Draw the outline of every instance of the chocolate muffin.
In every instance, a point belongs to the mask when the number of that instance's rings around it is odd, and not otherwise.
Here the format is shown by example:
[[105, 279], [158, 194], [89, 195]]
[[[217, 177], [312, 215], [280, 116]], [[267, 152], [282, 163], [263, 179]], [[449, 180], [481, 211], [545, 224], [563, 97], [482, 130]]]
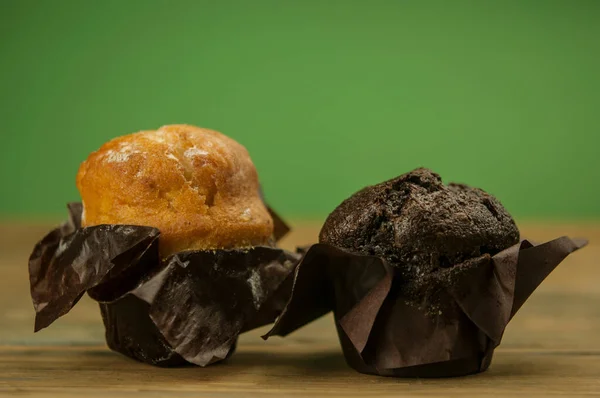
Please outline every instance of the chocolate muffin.
[[519, 231], [513, 219], [497, 199], [480, 189], [453, 183], [444, 186], [439, 175], [426, 168], [419, 168], [393, 179], [362, 189], [339, 205], [328, 217], [321, 231], [319, 241], [357, 253], [382, 257], [399, 270], [398, 274], [404, 283], [403, 294], [410, 300], [421, 302], [436, 291], [436, 285], [450, 283], [453, 276], [462, 268], [488, 259], [495, 254], [519, 242]]
[[365, 188], [346, 200], [330, 214], [321, 231], [319, 242], [306, 250], [295, 270], [291, 297], [271, 331], [266, 336], [284, 336], [331, 311], [344, 355], [349, 366], [362, 373], [396, 377], [452, 377], [483, 372], [490, 366], [495, 348], [500, 344], [507, 324], [541, 282], [566, 256], [585, 245], [585, 241], [563, 237], [538, 245], [519, 238], [519, 232], [511, 216], [494, 197], [481, 190], [460, 184], [444, 185], [439, 175], [427, 169], [421, 168], [380, 184]]

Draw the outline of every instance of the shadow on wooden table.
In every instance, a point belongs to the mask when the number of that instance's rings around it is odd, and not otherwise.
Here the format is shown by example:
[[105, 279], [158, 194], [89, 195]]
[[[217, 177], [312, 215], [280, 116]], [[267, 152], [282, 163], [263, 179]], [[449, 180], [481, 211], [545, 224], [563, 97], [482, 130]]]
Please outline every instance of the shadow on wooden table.
[[[203, 368], [192, 365], [172, 368], [161, 368], [141, 363], [105, 348], [97, 347], [66, 347], [62, 352], [57, 348], [51, 351], [36, 352], [27, 350], [18, 354], [23, 359], [29, 359], [44, 363], [53, 362], [59, 355], [63, 364], [63, 370], [80, 370], [111, 369], [124, 374], [130, 373], [162, 374], [163, 378], [169, 375], [180, 380], [188, 379], [195, 380], [203, 379], [208, 380], [252, 374], [268, 376], [302, 376], [309, 380], [322, 377], [349, 376], [376, 378], [391, 380], [391, 378], [358, 374], [347, 365], [341, 352], [326, 351], [322, 352], [291, 352], [279, 353], [259, 351], [251, 351], [237, 352], [228, 360]], [[506, 379], [533, 376], [549, 376], [574, 372], [581, 374], [586, 362], [600, 362], [600, 351], [538, 351], [504, 350], [500, 349], [496, 354], [489, 370], [478, 375], [436, 380], [465, 380], [473, 377], [496, 378]]]
[[229, 361], [232, 365], [246, 368], [250, 368], [254, 366], [267, 366], [275, 368], [280, 368], [285, 367], [290, 368], [294, 368], [295, 372], [307, 375], [320, 375], [325, 373], [331, 375], [338, 373], [346, 373], [352, 370], [346, 363], [342, 353], [329, 351], [327, 352], [320, 352], [300, 353], [302, 352], [286, 353], [250, 352], [244, 352], [236, 353]]

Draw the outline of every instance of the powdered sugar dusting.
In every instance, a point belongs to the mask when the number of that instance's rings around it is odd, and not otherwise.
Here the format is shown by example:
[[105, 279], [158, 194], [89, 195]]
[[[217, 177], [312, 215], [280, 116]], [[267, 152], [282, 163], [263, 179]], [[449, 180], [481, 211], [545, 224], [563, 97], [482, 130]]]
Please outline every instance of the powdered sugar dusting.
[[258, 269], [252, 269], [249, 277], [247, 280], [250, 286], [253, 298], [253, 303], [255, 308], [258, 309], [264, 297], [264, 293], [262, 288], [261, 277]]
[[240, 218], [244, 221], [249, 221], [251, 218], [251, 210], [250, 208], [246, 208], [243, 212]]
[[115, 150], [111, 149], [107, 151], [105, 155], [105, 159], [107, 163], [120, 163], [128, 161], [131, 155], [142, 153], [136, 146], [130, 143], [123, 143], [119, 146], [119, 150]]
[[194, 146], [184, 151], [184, 156], [190, 159], [191, 159], [198, 156], [205, 156], [209, 154], [209, 152], [205, 151]]
[[109, 163], [119, 163], [124, 162], [128, 160], [130, 156], [130, 154], [126, 153], [116, 152], [112, 150], [108, 150], [106, 154], [106, 161]]
[[155, 131], [151, 132], [145, 134], [145, 137], [155, 142], [160, 143], [164, 143], [166, 140], [165, 136], [165, 132], [159, 129]]
[[175, 155], [171, 153], [167, 153], [166, 156], [166, 157], [175, 161], [179, 163], [180, 161]]

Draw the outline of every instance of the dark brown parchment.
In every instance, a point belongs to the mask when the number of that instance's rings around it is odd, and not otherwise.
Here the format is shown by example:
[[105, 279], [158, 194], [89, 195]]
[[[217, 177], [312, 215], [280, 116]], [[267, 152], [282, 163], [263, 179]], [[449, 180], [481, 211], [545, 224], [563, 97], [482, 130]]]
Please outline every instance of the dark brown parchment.
[[404, 377], [444, 377], [465, 375], [484, 371], [490, 365], [494, 349], [500, 344], [506, 325], [527, 299], [552, 270], [569, 254], [585, 245], [586, 241], [562, 237], [540, 245], [534, 245], [526, 240], [493, 256], [483, 256], [475, 262], [455, 266], [460, 268], [441, 295], [445, 296], [448, 302], [443, 311], [432, 313], [425, 310], [429, 306], [426, 301], [417, 306], [401, 296], [397, 271], [382, 258], [356, 254], [325, 244], [316, 244], [309, 249], [295, 271], [292, 295], [280, 317], [265, 338], [275, 335], [284, 336], [330, 311], [334, 312], [335, 324], [346, 360], [350, 366], [360, 372], [385, 376]]
[[[172, 366], [190, 364], [205, 366], [223, 359], [233, 352], [239, 333], [273, 322], [290, 292], [282, 292], [279, 287], [293, 269], [300, 256], [276, 248], [260, 246], [244, 250], [187, 251], [174, 254], [163, 260], [159, 258], [158, 249], [159, 230], [149, 227], [125, 225], [102, 225], [82, 228], [80, 224], [82, 208], [80, 204], [69, 204], [70, 221], [52, 231], [35, 246], [29, 261], [31, 293], [36, 313], [35, 331], [44, 328], [69, 311], [86, 292], [99, 303], [106, 330], [107, 343], [110, 348], [141, 361], [160, 366]], [[288, 232], [285, 224], [277, 217], [278, 233]]]

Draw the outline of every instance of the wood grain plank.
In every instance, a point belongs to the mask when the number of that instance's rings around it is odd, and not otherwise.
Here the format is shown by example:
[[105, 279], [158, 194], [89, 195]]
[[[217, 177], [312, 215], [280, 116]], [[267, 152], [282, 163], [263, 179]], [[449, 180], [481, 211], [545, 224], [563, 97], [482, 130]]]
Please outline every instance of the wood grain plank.
[[[532, 224], [522, 226], [523, 235], [542, 241], [565, 234], [590, 238], [590, 246], [569, 258], [551, 275], [525, 305], [508, 327], [502, 344], [489, 371], [483, 374], [456, 379], [422, 380], [391, 379], [358, 374], [347, 367], [342, 356], [331, 316], [326, 316], [284, 339], [276, 338], [263, 342], [259, 337], [266, 327], [241, 336], [238, 352], [226, 363], [204, 368], [161, 369], [141, 364], [110, 351], [104, 346], [103, 329], [96, 304], [85, 297], [72, 311], [49, 328], [33, 335], [33, 311], [28, 293], [27, 258], [34, 242], [48, 229], [48, 225], [0, 225], [0, 395], [53, 396], [75, 397], [112, 395], [118, 397], [149, 396], [153, 397], [170, 396], [228, 397], [281, 396], [301, 397], [366, 396], [390, 397], [405, 396], [478, 396], [486, 394], [497, 396], [600, 395], [600, 268], [597, 263], [600, 253], [600, 225]], [[282, 242], [288, 248], [315, 241], [319, 224], [299, 223], [294, 232]]]
[[206, 368], [159, 369], [140, 364], [99, 347], [70, 347], [58, 349], [13, 349], [0, 349], [0, 391], [23, 393], [73, 395], [95, 392], [109, 393], [117, 397], [164, 394], [207, 396], [402, 396], [442, 395], [447, 396], [473, 396], [485, 394], [512, 396], [524, 396], [556, 394], [593, 394], [599, 392], [600, 351], [499, 350], [489, 371], [483, 374], [454, 379], [425, 380], [393, 379], [358, 374], [347, 367], [338, 350], [325, 349], [314, 351], [303, 346], [273, 348], [267, 353], [262, 346], [244, 346], [230, 362]]

